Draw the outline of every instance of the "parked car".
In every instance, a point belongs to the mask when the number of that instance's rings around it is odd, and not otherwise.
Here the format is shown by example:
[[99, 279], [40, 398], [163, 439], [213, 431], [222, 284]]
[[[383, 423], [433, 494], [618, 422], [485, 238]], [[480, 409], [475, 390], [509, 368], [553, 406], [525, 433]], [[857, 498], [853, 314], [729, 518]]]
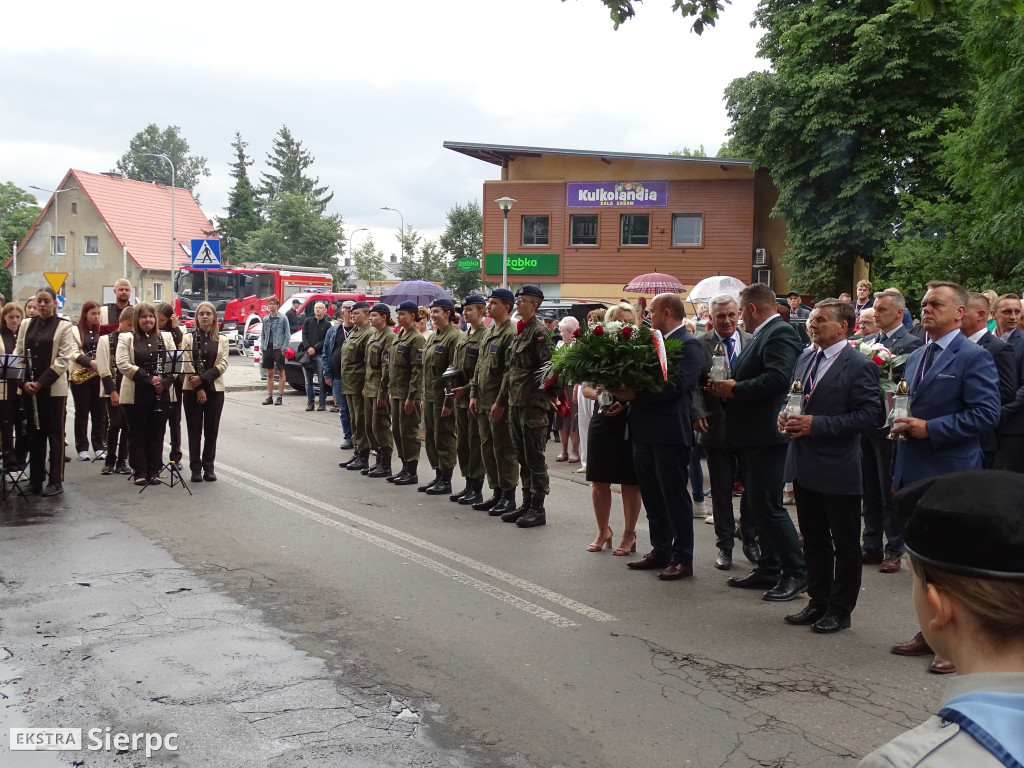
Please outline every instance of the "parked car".
[[[288, 347], [284, 352], [285, 362], [285, 379], [288, 385], [297, 391], [305, 392], [305, 379], [302, 366], [297, 361], [298, 348], [301, 343], [302, 331], [300, 330], [291, 335]], [[314, 380], [314, 398], [319, 396], [319, 375]]]

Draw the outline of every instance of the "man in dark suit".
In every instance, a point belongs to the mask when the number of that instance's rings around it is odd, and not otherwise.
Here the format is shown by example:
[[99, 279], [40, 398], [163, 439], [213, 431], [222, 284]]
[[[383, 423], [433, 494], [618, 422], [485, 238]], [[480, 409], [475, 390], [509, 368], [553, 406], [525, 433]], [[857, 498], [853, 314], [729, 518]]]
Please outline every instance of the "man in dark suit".
[[754, 284], [741, 291], [739, 302], [745, 329], [753, 333], [754, 339], [743, 348], [737, 360], [732, 379], [711, 382], [708, 388], [711, 393], [727, 401], [727, 435], [730, 444], [739, 454], [742, 481], [758, 528], [761, 556], [755, 569], [746, 577], [728, 579], [728, 585], [740, 588], [767, 589], [762, 599], [777, 602], [792, 600], [805, 590], [807, 585], [804, 557], [791, 518], [782, 503], [783, 477], [788, 439], [777, 430], [777, 417], [785, 400], [795, 363], [802, 347], [797, 332], [780, 318], [774, 292], [766, 285]]
[[[984, 293], [969, 293], [967, 308], [961, 324], [961, 333], [971, 341], [986, 349], [992, 357], [998, 371], [1000, 398], [1003, 408], [1014, 400], [1018, 384], [1017, 364], [1012, 346], [987, 331], [987, 323], [990, 313], [990, 300]], [[981, 434], [981, 443], [984, 469], [993, 469], [998, 448], [997, 429], [990, 429]]]
[[1004, 405], [998, 432], [999, 455], [1003, 468], [1014, 472], [1024, 473], [1024, 335], [1019, 326], [1022, 308], [1021, 301], [1017, 294], [1003, 294], [997, 299], [993, 312], [996, 323], [996, 335], [1012, 347], [1015, 357], [1019, 387], [1012, 401]]
[[[927, 283], [927, 291], [922, 301], [922, 325], [930, 340], [928, 344], [912, 353], [906, 365], [906, 380], [910, 386], [909, 416], [896, 419], [891, 433], [907, 437], [895, 447], [893, 483], [896, 489], [925, 478], [967, 469], [981, 469], [983, 463], [980, 436], [997, 425], [1000, 417], [1000, 396], [997, 370], [992, 356], [978, 345], [969, 341], [960, 331], [968, 300], [967, 291], [955, 283], [935, 281]], [[896, 655], [925, 655], [933, 652], [920, 632], [910, 640], [896, 644], [889, 650]], [[952, 662], [935, 655], [928, 671], [941, 674], [955, 672]]]
[[[892, 488], [892, 461], [893, 441], [888, 439], [889, 428], [880, 423], [877, 428], [865, 431], [861, 437], [863, 479], [864, 483], [863, 505], [864, 527], [862, 537], [862, 563], [877, 566], [882, 573], [894, 573], [899, 571], [904, 551], [903, 528], [894, 511]], [[905, 307], [905, 300], [902, 294], [893, 289], [875, 293], [873, 312], [878, 332], [864, 338], [863, 342], [883, 344], [894, 356], [908, 354], [923, 345], [923, 341], [908, 332], [901, 321]], [[901, 380], [905, 365], [899, 367], [895, 379]], [[886, 545], [883, 552], [883, 531]], [[890, 406], [885, 403], [886, 414]]]
[[[710, 299], [710, 315], [714, 329], [698, 338], [704, 357], [704, 365], [700, 381], [693, 394], [693, 426], [698, 435], [698, 441], [705, 449], [711, 488], [712, 508], [718, 552], [714, 567], [723, 570], [731, 569], [735, 528], [736, 524], [733, 505], [733, 484], [736, 476], [737, 456], [728, 444], [726, 423], [726, 410], [721, 399], [700, 387], [708, 382], [716, 347], [721, 346], [731, 371], [744, 346], [752, 341], [752, 335], [738, 329], [739, 311], [737, 302], [731, 295], [721, 295]], [[756, 528], [745, 493], [740, 500], [740, 532], [744, 553], [753, 565], [759, 554], [756, 541]]]
[[[676, 580], [692, 576], [693, 540], [692, 500], [687, 490], [687, 469], [693, 438], [691, 411], [691, 397], [702, 368], [703, 358], [699, 343], [684, 327], [685, 308], [681, 299], [675, 294], [660, 294], [650, 304], [651, 328], [661, 332], [666, 339], [677, 339], [683, 343], [675, 357], [672, 379], [660, 393], [649, 393], [620, 390], [613, 393], [621, 400], [629, 402], [628, 422], [637, 479], [649, 523], [652, 551], [640, 559], [626, 564], [633, 570], [660, 569], [659, 580]], [[617, 404], [609, 408], [608, 415], [613, 416], [623, 405]]]
[[801, 381], [806, 396], [803, 415], [778, 414], [778, 428], [790, 436], [785, 479], [792, 482], [807, 569], [809, 603], [802, 611], [784, 618], [792, 625], [809, 625], [816, 633], [834, 633], [850, 626], [850, 616], [856, 603], [861, 583], [860, 535], [861, 477], [860, 435], [883, 419], [876, 364], [847, 343], [847, 334], [857, 320], [852, 304], [835, 299], [818, 302], [808, 321], [808, 332], [817, 348], [806, 351], [795, 366], [794, 379]]

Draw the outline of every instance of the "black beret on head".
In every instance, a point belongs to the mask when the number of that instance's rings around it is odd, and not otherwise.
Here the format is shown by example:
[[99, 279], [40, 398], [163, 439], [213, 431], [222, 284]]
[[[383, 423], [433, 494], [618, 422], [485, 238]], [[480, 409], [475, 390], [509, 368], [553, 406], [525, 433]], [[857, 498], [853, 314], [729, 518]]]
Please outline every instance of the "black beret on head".
[[544, 294], [538, 286], [530, 284], [525, 284], [515, 293], [516, 297], [521, 296], [527, 296], [543, 302]]
[[397, 311], [402, 312], [409, 312], [415, 315], [418, 313], [418, 306], [415, 302], [411, 301], [403, 301], [397, 306]]
[[968, 470], [922, 480], [902, 488], [895, 496], [896, 513], [905, 524], [905, 542], [907, 551], [921, 562], [955, 573], [993, 579], [1024, 580], [1024, 476], [1009, 471], [989, 470]]
[[360, 309], [370, 309], [370, 304], [366, 301], [357, 301], [349, 308], [353, 310]]

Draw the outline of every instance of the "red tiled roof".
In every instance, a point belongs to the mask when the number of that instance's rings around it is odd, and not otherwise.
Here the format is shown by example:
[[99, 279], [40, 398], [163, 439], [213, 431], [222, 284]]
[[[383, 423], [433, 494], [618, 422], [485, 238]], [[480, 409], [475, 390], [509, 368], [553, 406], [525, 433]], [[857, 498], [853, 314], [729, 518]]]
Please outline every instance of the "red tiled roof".
[[[70, 178], [74, 178], [87, 196], [118, 242], [127, 243], [128, 254], [140, 268], [162, 270], [169, 269], [171, 257], [171, 189], [164, 185], [108, 176], [71, 169], [58, 189], [66, 188]], [[174, 188], [174, 224], [176, 243], [175, 266], [179, 267], [189, 264], [187, 252], [179, 249], [182, 243], [188, 250], [191, 240], [201, 238], [214, 228], [189, 191], [182, 188]], [[38, 223], [38, 219], [23, 241], [27, 241]], [[52, 201], [52, 197], [40, 215], [40, 219]]]

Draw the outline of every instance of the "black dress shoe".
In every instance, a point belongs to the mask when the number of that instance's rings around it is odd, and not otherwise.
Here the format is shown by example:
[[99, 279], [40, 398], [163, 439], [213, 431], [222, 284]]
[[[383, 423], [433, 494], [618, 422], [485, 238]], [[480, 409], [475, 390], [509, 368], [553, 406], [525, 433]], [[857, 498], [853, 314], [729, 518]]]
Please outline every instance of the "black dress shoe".
[[658, 570], [665, 569], [669, 564], [668, 559], [660, 556], [656, 556], [652, 551], [638, 560], [627, 562], [627, 567], [633, 570]]
[[715, 568], [721, 570], [727, 570], [731, 569], [732, 563], [732, 554], [730, 550], [720, 549], [714, 565]]
[[766, 574], [756, 568], [744, 577], [730, 577], [727, 581], [727, 585], [731, 587], [751, 589], [763, 589], [767, 587], [773, 587], [779, 582], [779, 576], [776, 574]]
[[789, 624], [800, 626], [813, 624], [826, 615], [826, 609], [809, 603], [804, 609], [797, 613], [785, 616], [784, 621]]
[[201, 471], [193, 471], [191, 474], [191, 483], [198, 483], [203, 481], [203, 476]]
[[203, 478], [205, 482], [213, 482], [217, 481], [216, 475], [213, 470], [204, 472]]
[[849, 616], [840, 616], [833, 613], [827, 613], [811, 625], [812, 632], [826, 634], [838, 632], [851, 626], [851, 620]]
[[792, 576], [782, 576], [773, 588], [764, 593], [761, 599], [771, 602], [786, 602], [794, 599], [807, 589], [807, 582], [806, 578], [799, 578]]
[[755, 540], [754, 542], [744, 542], [742, 545], [742, 550], [745, 557], [752, 565], [756, 565], [761, 557], [761, 552], [758, 544]]

